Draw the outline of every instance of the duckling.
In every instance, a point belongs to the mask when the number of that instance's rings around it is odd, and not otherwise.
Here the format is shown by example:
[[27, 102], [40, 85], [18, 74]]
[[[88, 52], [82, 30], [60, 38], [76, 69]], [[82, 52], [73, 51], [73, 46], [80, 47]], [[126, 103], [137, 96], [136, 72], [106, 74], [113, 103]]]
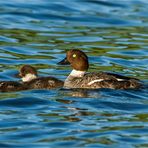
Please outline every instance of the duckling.
[[54, 77], [49, 76], [47, 77], [38, 77], [37, 72], [35, 68], [29, 65], [25, 65], [21, 67], [20, 72], [19, 74], [25, 87], [28, 89], [50, 89], [62, 87], [64, 83], [63, 81], [58, 79]]

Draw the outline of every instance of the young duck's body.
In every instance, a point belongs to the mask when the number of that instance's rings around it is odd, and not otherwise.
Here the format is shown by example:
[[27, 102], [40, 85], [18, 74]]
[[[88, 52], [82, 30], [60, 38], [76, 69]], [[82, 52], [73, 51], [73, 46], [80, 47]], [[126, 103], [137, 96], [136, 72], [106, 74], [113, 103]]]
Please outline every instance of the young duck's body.
[[10, 92], [17, 91], [26, 90], [27, 89], [23, 84], [16, 81], [0, 81], [0, 92]]
[[89, 67], [89, 64], [87, 55], [83, 52], [79, 50], [73, 49], [74, 50], [69, 50], [65, 59], [58, 63], [61, 64], [67, 64], [68, 61], [71, 65], [73, 69], [69, 76], [67, 78], [64, 83], [64, 87], [67, 88], [80, 88], [93, 89], [102, 88], [121, 89], [127, 89], [140, 88], [141, 86], [141, 84], [139, 80], [137, 79], [128, 77], [106, 72], [100, 72], [86, 73]]
[[46, 77], [37, 77], [37, 73], [36, 69], [28, 65], [24, 65], [20, 70], [20, 74], [19, 74], [22, 78], [23, 83], [24, 87], [26, 87], [28, 89], [51, 89], [56, 88], [63, 87], [64, 82], [56, 78], [50, 76]]

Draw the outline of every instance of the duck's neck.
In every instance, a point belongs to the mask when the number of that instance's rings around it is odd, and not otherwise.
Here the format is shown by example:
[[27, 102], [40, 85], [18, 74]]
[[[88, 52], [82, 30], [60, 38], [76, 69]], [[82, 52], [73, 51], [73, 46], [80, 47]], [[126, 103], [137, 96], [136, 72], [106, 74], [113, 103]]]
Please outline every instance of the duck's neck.
[[69, 77], [83, 77], [85, 73], [85, 71], [80, 71], [73, 69], [70, 74]]
[[33, 74], [27, 74], [23, 77], [22, 78], [23, 83], [24, 82], [28, 82], [36, 78], [37, 78], [37, 76]]
[[73, 84], [74, 85], [72, 81], [73, 79], [77, 77], [78, 78], [83, 77], [85, 73], [85, 71], [80, 71], [73, 69], [72, 71], [66, 79], [64, 83], [64, 87], [66, 88], [70, 88]]

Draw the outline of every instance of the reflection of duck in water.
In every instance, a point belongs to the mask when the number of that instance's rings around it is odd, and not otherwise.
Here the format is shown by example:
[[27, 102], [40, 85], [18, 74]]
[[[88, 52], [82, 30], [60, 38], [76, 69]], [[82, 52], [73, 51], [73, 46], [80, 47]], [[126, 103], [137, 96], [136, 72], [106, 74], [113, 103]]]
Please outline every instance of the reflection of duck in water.
[[87, 98], [88, 96], [88, 91], [84, 89], [66, 89], [62, 88], [64, 89], [60, 89], [60, 91], [59, 91], [62, 96], [66, 96], [77, 97], [83, 97]]
[[77, 97], [82, 98], [100, 98], [102, 96], [98, 90], [97, 92], [95, 88], [95, 90], [90, 89], [86, 89], [76, 88], [68, 89], [63, 88], [59, 90], [60, 95], [63, 96]]
[[24, 86], [28, 89], [51, 89], [56, 88], [63, 87], [64, 82], [54, 77], [49, 76], [47, 77], [37, 77], [37, 72], [35, 68], [29, 65], [23, 65], [25, 66], [21, 67], [19, 76], [20, 75], [21, 76], [23, 83]]
[[58, 63], [61, 64], [61, 65], [64, 64], [70, 63], [73, 69], [69, 76], [67, 78], [64, 83], [64, 87], [67, 88], [83, 88], [92, 89], [103, 88], [122, 89], [129, 89], [140, 88], [141, 86], [141, 84], [139, 80], [137, 79], [124, 76], [116, 74], [105, 72], [100, 72], [86, 73], [89, 67], [89, 64], [87, 55], [83, 52], [79, 50], [73, 49], [74, 50], [69, 50], [65, 59]]

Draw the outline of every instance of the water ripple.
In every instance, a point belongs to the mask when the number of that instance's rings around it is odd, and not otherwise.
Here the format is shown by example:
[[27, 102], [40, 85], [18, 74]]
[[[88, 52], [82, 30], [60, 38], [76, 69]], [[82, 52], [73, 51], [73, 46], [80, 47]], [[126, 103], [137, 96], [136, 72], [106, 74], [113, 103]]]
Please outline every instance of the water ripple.
[[[30, 64], [39, 70], [39, 76], [55, 76], [64, 81], [71, 69], [67, 66], [60, 66], [55, 64], [65, 57], [65, 52], [72, 48], [82, 49], [88, 55], [90, 63], [90, 67], [89, 71], [105, 71], [114, 72], [141, 79], [143, 83], [147, 84], [148, 66], [147, 36], [148, 16], [148, 4], [147, 0], [125, 1], [82, 0], [75, 0], [71, 1], [67, 0], [54, 1], [44, 0], [31, 0], [26, 2], [25, 0], [10, 0], [8, 1], [0, 0], [0, 80], [14, 80], [19, 81], [20, 79], [15, 76], [22, 65], [26, 64]], [[139, 90], [112, 90], [108, 89], [88, 90], [69, 90], [65, 89], [47, 90], [32, 90], [8, 93], [0, 93], [0, 147], [37, 147], [124, 147], [148, 147], [147, 142], [148, 137], [147, 134], [148, 130], [147, 126], [148, 118], [148, 86]]]

